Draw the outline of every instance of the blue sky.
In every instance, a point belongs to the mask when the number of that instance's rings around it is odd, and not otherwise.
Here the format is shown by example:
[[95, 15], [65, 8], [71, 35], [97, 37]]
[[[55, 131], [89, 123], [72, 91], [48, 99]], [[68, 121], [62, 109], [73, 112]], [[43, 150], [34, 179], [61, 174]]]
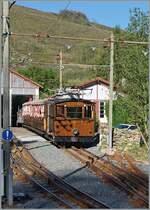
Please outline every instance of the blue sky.
[[73, 0], [75, 1], [67, 0], [69, 1], [59, 0], [53, 1], [35, 0], [29, 1], [31, 0], [22, 1], [24, 0], [17, 0], [17, 4], [25, 6], [48, 12], [52, 12], [59, 13], [59, 11], [65, 9], [68, 4], [68, 9], [73, 10], [80, 11], [87, 15], [89, 19], [89, 20], [94, 21], [101, 24], [112, 27], [118, 25], [122, 28], [126, 28], [128, 24], [129, 20], [129, 10], [134, 8], [135, 7], [141, 8], [143, 11], [147, 12], [149, 9], [149, 0], [115, 0], [117, 1], [111, 0], [87, 0]]

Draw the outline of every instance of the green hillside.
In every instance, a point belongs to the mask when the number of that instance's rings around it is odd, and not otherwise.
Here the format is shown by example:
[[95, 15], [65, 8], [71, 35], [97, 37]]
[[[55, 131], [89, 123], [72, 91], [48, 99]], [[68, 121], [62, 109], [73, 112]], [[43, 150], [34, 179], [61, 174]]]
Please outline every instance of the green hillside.
[[[37, 66], [42, 66], [43, 70], [47, 68], [59, 69], [57, 65], [43, 64], [44, 63], [57, 63], [56, 55], [57, 55], [60, 49], [63, 51], [63, 63], [69, 63], [92, 64], [108, 64], [106, 58], [106, 63], [104, 63], [104, 59], [108, 53], [107, 45], [105, 46], [101, 43], [81, 41], [76, 41], [57, 39], [41, 38], [37, 38], [24, 36], [20, 37], [16, 36], [11, 36], [11, 62], [12, 66], [16, 66], [20, 68], [27, 68], [32, 65]], [[112, 29], [108, 27], [94, 23], [89, 22], [87, 17], [83, 14], [78, 12], [72, 11], [61, 11], [60, 14], [48, 13], [43, 12], [29, 8], [17, 6], [14, 6], [11, 10], [10, 17], [11, 15], [11, 31], [15, 33], [19, 33], [32, 34], [38, 33], [43, 35], [47, 34], [54, 35], [74, 37], [79, 37], [96, 38], [101, 39], [110, 37], [110, 32]], [[95, 77], [97, 70], [91, 72], [87, 67], [81, 68], [73, 66], [65, 66], [64, 73], [64, 80], [66, 85], [78, 82]], [[71, 49], [67, 49], [67, 45], [71, 46]], [[40, 62], [40, 64], [35, 64], [36, 62]], [[79, 72], [83, 71], [82, 72], [79, 77]], [[95, 52], [92, 47], [96, 48]]]

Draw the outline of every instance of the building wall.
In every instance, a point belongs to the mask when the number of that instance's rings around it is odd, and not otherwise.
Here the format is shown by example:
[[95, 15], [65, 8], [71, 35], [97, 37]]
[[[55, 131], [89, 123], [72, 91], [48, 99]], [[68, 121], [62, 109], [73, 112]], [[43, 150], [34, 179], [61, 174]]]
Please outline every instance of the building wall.
[[[21, 97], [21, 99], [27, 98], [27, 96], [31, 96], [34, 100], [37, 99], [39, 99], [39, 86], [38, 86], [27, 80], [23, 78], [22, 78], [15, 74], [11, 72], [10, 75], [10, 115], [11, 117], [12, 115], [12, 105], [13, 107], [12, 100], [13, 96], [17, 96]], [[2, 93], [3, 95], [3, 84], [1, 89]], [[11, 121], [12, 119], [10, 116], [10, 125], [11, 125]], [[16, 101], [16, 105], [18, 103], [19, 105], [19, 101]]]
[[[96, 110], [97, 116], [99, 119], [101, 123], [108, 123], [108, 120], [106, 115], [106, 111], [105, 106], [106, 108], [106, 103], [109, 99], [109, 87], [103, 84], [96, 84], [94, 85], [93, 85], [87, 88], [81, 90], [81, 95], [82, 93], [81, 97], [84, 99], [90, 100], [95, 102], [96, 104]], [[103, 105], [104, 103], [104, 117], [100, 117], [100, 113]], [[115, 93], [114, 91], [114, 95], [115, 97]]]
[[[12, 73], [10, 75], [10, 94], [13, 95], [33, 95], [33, 98], [38, 99], [39, 97], [39, 87], [24, 79]], [[1, 89], [2, 95], [3, 93], [3, 84]], [[3, 80], [2, 81], [3, 83]]]
[[39, 87], [24, 79], [12, 73], [11, 72], [10, 81], [10, 85], [12, 93], [12, 95], [33, 95], [34, 98], [38, 99], [39, 97]]

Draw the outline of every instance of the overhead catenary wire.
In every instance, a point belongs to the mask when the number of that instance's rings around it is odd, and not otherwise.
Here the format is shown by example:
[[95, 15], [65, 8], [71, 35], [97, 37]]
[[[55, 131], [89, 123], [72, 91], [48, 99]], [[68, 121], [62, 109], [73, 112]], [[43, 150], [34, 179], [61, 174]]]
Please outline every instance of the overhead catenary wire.
[[[36, 52], [31, 50], [33, 49], [26, 49], [28, 50], [22, 49], [14, 49], [12, 46], [12, 50], [11, 48], [10, 53], [16, 53], [20, 52], [25, 53], [29, 53], [35, 55], [45, 55], [56, 56], [56, 54], [52, 54], [51, 52], [53, 52], [53, 53], [58, 51], [60, 50], [60, 46], [55, 46], [57, 47], [53, 48], [51, 46], [47, 48], [49, 49], [47, 50], [51, 50], [53, 51], [41, 52]], [[63, 57], [66, 57], [70, 55], [71, 54], [69, 50], [68, 51], [64, 45], [63, 45], [61, 49], [63, 48], [65, 49], [65, 53]], [[89, 45], [87, 49], [86, 47], [86, 50], [92, 50], [92, 47], [96, 49], [94, 50], [98, 49], [102, 49], [98, 46], [95, 46], [97, 47]], [[76, 45], [72, 47], [71, 45], [71, 49], [81, 48], [81, 46], [79, 46]]]
[[[21, 33], [17, 33], [11, 32], [11, 35], [14, 36], [25, 36], [37, 38], [43, 38], [58, 39], [74, 40], [83, 41], [92, 41], [103, 42], [107, 42], [111, 43], [112, 41], [111, 42], [110, 38], [101, 39], [95, 38], [79, 37], [72, 37], [66, 36], [52, 35], [39, 33], [35, 34]], [[115, 40], [114, 38], [113, 42], [116, 43], [132, 44], [148, 45], [149, 43], [150, 42], [143, 41], [139, 41], [123, 40]]]
[[28, 52], [24, 50], [17, 50], [15, 51], [10, 51], [11, 54], [18, 54], [19, 52], [25, 55], [30, 55], [34, 56], [39, 55], [47, 55], [48, 57], [52, 57], [56, 56], [56, 54], [46, 53], [42, 52], [44, 53], [31, 52], [33, 51]]
[[[50, 27], [52, 28], [48, 28], [47, 31], [50, 29], [54, 31], [54, 28], [55, 30], [58, 26], [57, 23], [60, 23], [61, 19], [62, 21], [63, 15], [62, 16], [58, 15], [55, 21], [54, 21], [52, 26]], [[71, 1], [69, 1], [65, 7], [64, 10], [67, 10], [71, 3]]]
[[[85, 66], [85, 68], [88, 67], [102, 67], [107, 68], [111, 66], [109, 65], [101, 65], [95, 64], [97, 65], [93, 64], [85, 64], [71, 63], [63, 63], [63, 66], [76, 66], [84, 68]], [[50, 65], [54, 65], [58, 66], [58, 63], [43, 62], [38, 62], [40, 61], [35, 62], [37, 61], [32, 61], [31, 64], [33, 63], [34, 64], [39, 64]], [[21, 64], [21, 62], [14, 62], [11, 64]]]

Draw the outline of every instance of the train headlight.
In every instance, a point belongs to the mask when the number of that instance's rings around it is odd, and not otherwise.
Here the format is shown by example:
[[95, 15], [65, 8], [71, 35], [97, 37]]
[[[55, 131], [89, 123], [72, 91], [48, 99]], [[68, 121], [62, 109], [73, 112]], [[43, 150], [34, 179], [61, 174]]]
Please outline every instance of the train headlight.
[[73, 131], [72, 131], [74, 136], [79, 136], [79, 132], [77, 128], [74, 128]]

